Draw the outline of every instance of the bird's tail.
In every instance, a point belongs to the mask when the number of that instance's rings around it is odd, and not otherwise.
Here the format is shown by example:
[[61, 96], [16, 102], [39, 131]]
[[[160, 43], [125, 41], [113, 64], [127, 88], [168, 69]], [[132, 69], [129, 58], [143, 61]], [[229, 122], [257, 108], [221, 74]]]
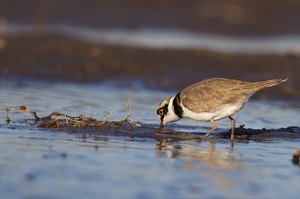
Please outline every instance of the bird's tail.
[[252, 83], [244, 87], [250, 89], [259, 90], [265, 88], [274, 86], [284, 82], [288, 80], [288, 78], [282, 78], [278, 79], [274, 79], [268, 80], [257, 82]]
[[258, 82], [257, 81], [257, 85], [258, 85], [265, 88], [266, 87], [271, 87], [279, 84], [284, 82], [288, 80], [288, 78], [283, 78], [279, 79], [275, 79], [269, 80]]

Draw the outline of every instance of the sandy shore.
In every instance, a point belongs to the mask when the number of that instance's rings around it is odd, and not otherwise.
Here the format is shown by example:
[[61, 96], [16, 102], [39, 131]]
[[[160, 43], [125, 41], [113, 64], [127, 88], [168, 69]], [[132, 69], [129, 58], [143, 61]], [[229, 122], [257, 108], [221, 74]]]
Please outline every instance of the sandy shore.
[[3, 46], [0, 50], [0, 76], [3, 78], [14, 78], [18, 80], [27, 79], [55, 81], [63, 81], [90, 83], [111, 80], [116, 80], [126, 82], [140, 81], [147, 87], [157, 89], [179, 90], [192, 83], [206, 78], [215, 77], [222, 77], [233, 78], [250, 81], [257, 81], [266, 79], [288, 77], [289, 81], [275, 88], [270, 88], [258, 93], [256, 96], [262, 99], [269, 97], [276, 98], [286, 98], [299, 99], [300, 95], [300, 86], [299, 82], [300, 66], [300, 58], [296, 55], [235, 55], [198, 50], [148, 49], [110, 45], [94, 44], [82, 42], [57, 35], [40, 35], [24, 34], [21, 36], [5, 36], [1, 38]]

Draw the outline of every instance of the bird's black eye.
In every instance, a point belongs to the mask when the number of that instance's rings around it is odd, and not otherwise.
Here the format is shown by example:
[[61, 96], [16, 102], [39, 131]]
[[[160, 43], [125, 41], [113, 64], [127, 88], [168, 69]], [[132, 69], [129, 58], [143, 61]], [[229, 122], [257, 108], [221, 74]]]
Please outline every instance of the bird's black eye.
[[164, 115], [164, 110], [163, 109], [159, 109], [158, 112], [159, 115], [162, 116]]

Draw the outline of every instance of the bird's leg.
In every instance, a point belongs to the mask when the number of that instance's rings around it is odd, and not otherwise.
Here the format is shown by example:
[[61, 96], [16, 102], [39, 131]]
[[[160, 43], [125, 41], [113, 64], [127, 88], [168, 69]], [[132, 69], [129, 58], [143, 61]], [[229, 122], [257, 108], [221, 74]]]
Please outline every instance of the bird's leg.
[[230, 119], [231, 123], [231, 140], [235, 139], [234, 138], [234, 134], [236, 121], [237, 120], [233, 119], [230, 115], [228, 118]]
[[211, 120], [212, 124], [212, 126], [211, 130], [209, 130], [208, 134], [207, 132], [205, 136], [207, 137], [208, 136], [217, 129], [217, 126], [214, 120]]

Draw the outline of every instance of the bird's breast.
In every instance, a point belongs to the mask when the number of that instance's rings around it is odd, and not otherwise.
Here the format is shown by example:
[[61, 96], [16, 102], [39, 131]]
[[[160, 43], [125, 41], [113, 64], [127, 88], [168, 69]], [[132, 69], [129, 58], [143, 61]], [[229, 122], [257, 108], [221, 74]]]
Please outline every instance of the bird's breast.
[[229, 116], [233, 115], [242, 109], [244, 105], [244, 103], [239, 103], [237, 104], [226, 104], [213, 110], [206, 112], [199, 112], [201, 113], [194, 112], [188, 109], [182, 105], [183, 111], [183, 117], [192, 119], [202, 121], [219, 120]]

